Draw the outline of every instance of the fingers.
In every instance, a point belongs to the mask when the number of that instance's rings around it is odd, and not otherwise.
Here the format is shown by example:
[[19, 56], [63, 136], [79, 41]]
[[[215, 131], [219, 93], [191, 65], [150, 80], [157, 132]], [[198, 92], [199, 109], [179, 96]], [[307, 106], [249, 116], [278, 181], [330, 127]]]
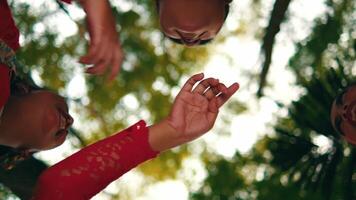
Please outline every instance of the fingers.
[[92, 44], [89, 49], [89, 54], [87, 58], [88, 60], [91, 64], [98, 63], [103, 61], [110, 60], [112, 57], [113, 52], [117, 49], [116, 44], [118, 42], [113, 43], [107, 38], [101, 38], [101, 40], [97, 42], [95, 42], [93, 46]]
[[115, 20], [112, 14], [110, 6], [108, 1], [92, 1], [90, 4], [86, 4], [86, 8], [85, 10], [87, 15], [86, 20], [88, 28], [90, 39], [90, 46], [88, 52], [85, 56], [81, 57], [79, 61], [84, 64], [93, 65], [85, 71], [91, 74], [100, 75], [109, 72], [108, 75], [109, 80], [112, 81], [116, 76], [119, 73], [123, 58], [123, 54], [115, 24]]
[[94, 66], [87, 68], [86, 72], [90, 74], [100, 75], [104, 74], [108, 66], [109, 62], [110, 61], [103, 61], [99, 63], [94, 65]]
[[202, 81], [196, 86], [192, 92], [195, 93], [203, 94], [207, 89], [207, 88], [212, 87], [214, 87], [218, 85], [219, 83], [218, 79], [212, 78], [207, 78]]
[[93, 55], [93, 56], [90, 61], [91, 63], [89, 64], [93, 64], [95, 65], [91, 67], [86, 70], [87, 73], [93, 74], [100, 75], [104, 74], [110, 65], [112, 65], [113, 60], [115, 51], [115, 49], [103, 48], [98, 48], [98, 51], [96, 51], [96, 55]]
[[112, 69], [109, 77], [109, 81], [113, 81], [117, 75], [120, 71], [123, 60], [123, 53], [121, 52], [117, 54], [114, 57], [112, 64]]
[[219, 79], [209, 78], [205, 79], [198, 84], [194, 89], [192, 92], [192, 90], [195, 84], [199, 81], [203, 79], [204, 75], [205, 74], [201, 73], [199, 74], [193, 75], [184, 85], [180, 93], [183, 91], [195, 94], [199, 94], [209, 100], [209, 104], [208, 107], [209, 111], [214, 113], [218, 112], [218, 110], [226, 101], [230, 99], [233, 94], [239, 89], [239, 84], [237, 83], [232, 84], [231, 86], [227, 88], [223, 83], [219, 83]]
[[202, 73], [198, 74], [196, 74], [192, 76], [192, 77], [188, 79], [182, 88], [181, 92], [182, 91], [191, 92], [192, 89], [195, 84], [196, 83], [204, 78], [204, 74]]
[[239, 84], [237, 83], [235, 83], [233, 84], [229, 87], [225, 93], [221, 93], [221, 94], [217, 96], [217, 105], [219, 109], [239, 88]]
[[[109, 70], [110, 71], [109, 76], [109, 81], [110, 81], [114, 80], [117, 74], [119, 73], [123, 59], [123, 53], [120, 47], [120, 45], [118, 45], [114, 48], [105, 48], [101, 50], [97, 51], [90, 49], [88, 55], [81, 58], [80, 61], [81, 62], [85, 64], [93, 64], [93, 66], [87, 69], [86, 72], [90, 74], [101, 75], [108, 71]], [[94, 54], [96, 53], [97, 55]]]
[[211, 87], [205, 91], [204, 96], [209, 100], [210, 100], [215, 97], [219, 94], [221, 93], [225, 93], [227, 92], [227, 88], [223, 83], [219, 83], [215, 86]]
[[89, 47], [88, 53], [80, 58], [79, 62], [83, 63], [84, 64], [93, 64], [94, 62], [93, 58], [96, 56], [98, 51], [99, 51], [100, 47], [100, 42], [96, 40], [94, 41], [93, 42], [93, 38], [91, 38], [92, 40]]

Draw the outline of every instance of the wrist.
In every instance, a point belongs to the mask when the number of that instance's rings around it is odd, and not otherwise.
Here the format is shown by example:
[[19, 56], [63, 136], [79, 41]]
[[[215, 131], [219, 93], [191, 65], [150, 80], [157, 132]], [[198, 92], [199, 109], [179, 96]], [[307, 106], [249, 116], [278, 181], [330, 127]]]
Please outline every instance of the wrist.
[[160, 122], [156, 124], [149, 126], [149, 143], [152, 149], [156, 151], [164, 151], [174, 147], [178, 146], [183, 143], [179, 139], [178, 135], [179, 135], [175, 129], [170, 125], [167, 119], [165, 119]]

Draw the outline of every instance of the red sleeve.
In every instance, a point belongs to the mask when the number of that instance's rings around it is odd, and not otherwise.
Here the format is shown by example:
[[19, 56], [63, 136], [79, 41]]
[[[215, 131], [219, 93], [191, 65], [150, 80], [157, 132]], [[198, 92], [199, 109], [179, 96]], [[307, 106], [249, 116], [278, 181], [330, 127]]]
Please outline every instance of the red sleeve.
[[140, 121], [127, 129], [117, 134], [88, 146], [76, 153], [48, 169], [40, 176], [35, 194], [32, 200], [57, 200], [61, 199], [66, 200], [76, 200], [89, 199], [102, 190], [110, 183], [141, 163], [157, 156], [158, 152], [152, 150], [148, 142], [148, 129], [144, 121]]
[[0, 0], [0, 39], [2, 40], [9, 46], [14, 50], [18, 49], [19, 47], [19, 31], [16, 26], [12, 16], [11, 11], [7, 2], [7, 0]]
[[10, 95], [10, 71], [8, 67], [6, 65], [0, 64], [0, 114], [3, 107], [6, 103]]
[[[8, 4], [7, 0], [0, 0], [0, 39], [2, 40], [15, 51], [20, 47], [19, 42], [19, 31], [15, 24], [11, 11]], [[62, 0], [63, 2], [70, 3], [73, 1], [71, 0]]]
[[71, 0], [62, 0], [63, 2], [71, 4], [70, 3], [73, 1]]

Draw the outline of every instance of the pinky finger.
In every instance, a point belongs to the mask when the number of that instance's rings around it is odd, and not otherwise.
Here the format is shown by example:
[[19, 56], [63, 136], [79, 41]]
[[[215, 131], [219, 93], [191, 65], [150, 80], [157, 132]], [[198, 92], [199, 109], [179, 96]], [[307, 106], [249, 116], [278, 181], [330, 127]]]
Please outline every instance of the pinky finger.
[[239, 84], [237, 83], [232, 84], [228, 89], [227, 87], [227, 92], [225, 93], [221, 93], [217, 98], [217, 104], [219, 108], [228, 100], [229, 100], [232, 95], [239, 89]]

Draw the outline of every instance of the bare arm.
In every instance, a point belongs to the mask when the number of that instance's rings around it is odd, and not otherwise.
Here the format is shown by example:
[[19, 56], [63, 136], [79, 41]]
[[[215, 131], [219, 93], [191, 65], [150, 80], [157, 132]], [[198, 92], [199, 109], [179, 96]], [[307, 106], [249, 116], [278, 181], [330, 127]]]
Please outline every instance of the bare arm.
[[80, 62], [84, 64], [94, 65], [88, 68], [86, 72], [92, 74], [100, 75], [105, 73], [109, 73], [109, 79], [113, 80], [119, 72], [123, 59], [123, 53], [119, 39], [119, 35], [116, 29], [116, 25], [114, 17], [108, 0], [78, 0], [87, 15], [86, 18], [87, 25], [90, 37], [89, 50], [87, 54], [80, 58]]

